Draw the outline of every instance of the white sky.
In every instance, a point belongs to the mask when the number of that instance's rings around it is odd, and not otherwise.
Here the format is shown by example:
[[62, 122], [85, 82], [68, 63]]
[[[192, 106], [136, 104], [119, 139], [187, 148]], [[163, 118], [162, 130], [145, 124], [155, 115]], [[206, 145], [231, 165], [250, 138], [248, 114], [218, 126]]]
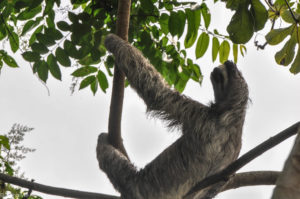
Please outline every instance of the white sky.
[[[16, 55], [16, 59], [21, 67], [17, 69], [12, 69], [8, 67], [3, 67], [0, 79], [0, 132], [7, 132], [15, 122], [35, 128], [33, 132], [27, 136], [25, 142], [26, 146], [37, 148], [36, 152], [29, 155], [21, 164], [22, 169], [29, 179], [33, 178], [36, 182], [48, 185], [111, 194], [117, 194], [103, 172], [98, 169], [95, 150], [98, 133], [106, 131], [110, 99], [110, 88], [106, 94], [99, 92], [94, 97], [88, 89], [77, 92], [71, 97], [69, 89], [71, 82], [70, 73], [75, 69], [64, 69], [63, 74], [63, 82], [59, 82], [51, 77], [47, 84], [51, 93], [49, 97], [45, 88], [32, 73], [30, 66]], [[263, 51], [256, 51], [251, 41], [247, 46], [248, 52], [245, 58], [239, 57], [238, 65], [247, 81], [249, 86], [252, 103], [250, 103], [244, 128], [242, 154], [258, 144], [300, 120], [300, 76], [289, 73], [288, 68], [276, 65], [273, 57], [278, 47], [268, 47]], [[142, 167], [150, 161], [179, 136], [177, 132], [169, 132], [159, 120], [151, 119], [146, 117], [144, 104], [131, 89], [127, 87], [125, 96], [122, 127], [124, 143], [131, 159], [138, 167]], [[242, 169], [242, 171], [259, 170], [280, 170], [293, 144], [294, 139], [290, 139], [261, 156]], [[202, 86], [191, 81], [183, 93], [202, 102], [207, 103], [213, 99], [212, 87], [209, 79], [210, 71], [219, 64], [211, 62], [210, 47], [205, 58], [197, 60], [204, 75], [204, 80]], [[261, 186], [259, 187], [243, 188], [228, 191], [217, 196], [218, 199], [253, 198], [270, 198], [272, 186]], [[221, 3], [221, 7], [216, 10], [220, 17], [214, 19], [213, 24], [217, 27], [224, 27], [228, 22], [228, 11], [224, 12]], [[56, 197], [44, 196], [44, 198], [58, 198]], [[194, 51], [188, 54], [194, 55]]]

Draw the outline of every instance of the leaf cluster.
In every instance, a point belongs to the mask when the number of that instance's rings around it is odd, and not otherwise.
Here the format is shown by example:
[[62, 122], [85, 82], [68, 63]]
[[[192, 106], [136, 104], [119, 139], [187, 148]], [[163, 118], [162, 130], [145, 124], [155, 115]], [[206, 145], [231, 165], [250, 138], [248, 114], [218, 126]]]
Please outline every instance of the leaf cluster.
[[[211, 44], [211, 54], [213, 63], [219, 55], [219, 62], [224, 63], [229, 57], [231, 52], [236, 63], [238, 59], [238, 54], [244, 55], [246, 51], [244, 44], [250, 40], [255, 32], [263, 29], [268, 18], [272, 20], [281, 18], [292, 25], [284, 33], [289, 30], [290, 41], [283, 50], [276, 54], [276, 61], [280, 64], [289, 65], [295, 54], [293, 50], [298, 43], [298, 22], [293, 18], [283, 0], [277, 0], [268, 12], [260, 0], [226, 0], [226, 7], [234, 11], [232, 18], [227, 28], [228, 36], [221, 34], [216, 30], [209, 31], [212, 16], [208, 7], [205, 2], [199, 3], [195, 1], [187, 2], [163, 0], [132, 0], [129, 33], [129, 42], [141, 50], [163, 76], [169, 84], [174, 86], [178, 91], [183, 91], [187, 83], [191, 79], [201, 84], [203, 77], [199, 65], [194, 62], [185, 50], [195, 45], [195, 55], [197, 59], [203, 57]], [[20, 49], [25, 60], [31, 63], [32, 69], [42, 81], [46, 82], [50, 75], [56, 79], [62, 80], [62, 68], [76, 67], [71, 76], [80, 79], [79, 89], [89, 87], [94, 94], [100, 89], [105, 92], [108, 87], [107, 75], [112, 76], [111, 70], [114, 66], [113, 57], [108, 54], [103, 44], [103, 40], [107, 34], [116, 31], [117, 0], [94, 1], [90, 0], [71, 0], [72, 9], [65, 9], [61, 7], [60, 0], [49, 1], [41, 0], [33, 1], [21, 0], [5, 1], [0, 2], [0, 40], [8, 39], [12, 52], [16, 52]], [[3, 49], [0, 53], [0, 70], [4, 63], [10, 67], [19, 67], [14, 58]], [[274, 29], [266, 36], [267, 42], [276, 46], [279, 42], [272, 41], [281, 36], [277, 34], [280, 30]], [[297, 55], [290, 72], [296, 73], [300, 72]], [[57, 19], [58, 8], [62, 13], [63, 19]], [[25, 50], [20, 47], [23, 40], [27, 41]], [[294, 9], [293, 13], [298, 18], [298, 9]]]
[[[300, 40], [300, 31], [299, 27], [300, 13], [300, 4], [295, 4], [295, 2], [289, 1], [288, 5], [286, 2], [282, 0], [277, 0], [274, 4], [269, 11], [269, 16], [273, 21], [274, 25], [277, 19], [282, 19], [285, 23], [287, 27], [272, 28], [269, 33], [265, 36], [266, 40], [269, 45], [278, 45], [284, 41], [286, 42], [281, 49], [275, 54], [275, 58], [276, 62], [280, 65], [287, 66], [291, 64], [290, 72], [296, 74], [300, 72], [300, 46], [299, 48]], [[299, 49], [296, 51], [296, 47]]]
[[[33, 128], [31, 128], [17, 124], [14, 124], [9, 132], [0, 136], [0, 172], [12, 176], [19, 176], [19, 171], [18, 162], [23, 159], [24, 159], [26, 154], [36, 150], [23, 146], [22, 143], [24, 139], [25, 134], [33, 130]], [[0, 187], [0, 192], [2, 197], [4, 196], [8, 198], [14, 198], [18, 199], [20, 198], [37, 199], [41, 199], [41, 197], [33, 195], [28, 196], [28, 192], [10, 185], [0, 181], [1, 186]], [[22, 179], [24, 174], [21, 174]]]

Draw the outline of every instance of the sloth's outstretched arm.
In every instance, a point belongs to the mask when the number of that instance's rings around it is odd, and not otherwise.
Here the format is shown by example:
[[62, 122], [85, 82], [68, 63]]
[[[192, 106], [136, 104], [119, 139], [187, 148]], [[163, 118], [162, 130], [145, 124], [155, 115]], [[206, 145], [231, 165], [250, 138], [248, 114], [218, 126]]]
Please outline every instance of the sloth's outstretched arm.
[[147, 59], [143, 56], [141, 52], [127, 42], [116, 36], [116, 35], [111, 34], [106, 37], [105, 44], [106, 48], [115, 56], [116, 65], [125, 73], [131, 86], [135, 89], [139, 96], [144, 100], [147, 105], [148, 110], [161, 118], [166, 119], [170, 121], [170, 126], [183, 123], [185, 121], [189, 121], [189, 118], [195, 118], [195, 114], [203, 114], [208, 107], [183, 95], [178, 92], [173, 90], [165, 83], [160, 75]]

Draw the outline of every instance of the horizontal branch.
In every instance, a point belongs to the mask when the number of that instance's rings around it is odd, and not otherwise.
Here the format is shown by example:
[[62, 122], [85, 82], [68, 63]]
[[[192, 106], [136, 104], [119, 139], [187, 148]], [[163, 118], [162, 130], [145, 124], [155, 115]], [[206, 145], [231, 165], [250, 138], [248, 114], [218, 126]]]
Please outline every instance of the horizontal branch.
[[249, 172], [237, 173], [236, 175], [232, 176], [228, 182], [222, 189], [220, 192], [226, 191], [232, 189], [234, 189], [246, 186], [268, 185], [275, 185], [276, 181], [280, 174], [280, 172], [276, 171], [252, 171], [254, 172]]
[[[275, 136], [270, 138], [245, 154], [226, 168], [220, 172], [206, 178], [191, 189], [191, 190], [186, 196], [192, 194], [220, 181], [223, 181], [227, 179], [239, 169], [248, 163], [252, 160], [271, 148], [288, 138], [295, 134], [299, 131], [300, 127], [300, 122], [299, 122], [281, 132]], [[31, 182], [26, 180], [0, 173], [0, 180], [15, 185], [32, 190], [52, 195], [75, 198], [96, 199], [120, 199], [120, 197], [109, 195], [97, 193], [80, 191], [76, 190], [61, 188], [39, 184], [40, 183]], [[228, 183], [221, 191], [225, 191], [231, 189], [240, 187], [245, 186], [274, 184], [275, 179], [279, 174], [276, 172], [249, 172], [247, 173], [241, 173], [231, 177]]]
[[0, 173], [0, 180], [4, 181], [4, 182], [8, 183], [32, 190], [52, 195], [67, 197], [74, 198], [78, 198], [83, 199], [81, 198], [88, 199], [120, 199], [119, 197], [115, 196], [97, 193], [80, 191], [76, 190], [61, 188], [50, 186], [40, 184], [29, 181], [15, 177], [10, 176], [2, 173]]
[[290, 137], [296, 134], [297, 134], [298, 130], [300, 127], [300, 122], [298, 122], [293, 125], [274, 136], [265, 141], [246, 153], [239, 158], [228, 166], [223, 170], [213, 175], [209, 176], [198, 183], [187, 193], [185, 197], [187, 197], [199, 191], [216, 183], [221, 181], [225, 181], [229, 179], [231, 175], [251, 161], [265, 152]]

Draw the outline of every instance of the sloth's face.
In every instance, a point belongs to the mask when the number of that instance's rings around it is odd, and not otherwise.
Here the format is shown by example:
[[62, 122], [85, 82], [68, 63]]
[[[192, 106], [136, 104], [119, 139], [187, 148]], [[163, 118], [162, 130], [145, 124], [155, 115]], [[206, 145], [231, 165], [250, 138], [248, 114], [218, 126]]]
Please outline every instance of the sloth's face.
[[236, 84], [238, 83], [239, 79], [241, 79], [240, 74], [235, 64], [227, 60], [224, 64], [214, 68], [214, 69], [211, 74], [211, 80], [213, 87], [216, 101], [224, 100], [229, 94], [231, 89], [234, 89]]
[[228, 75], [227, 68], [225, 64], [224, 64], [222, 65], [221, 65], [217, 67], [215, 67], [211, 74], [211, 80], [213, 84], [220, 84], [217, 86], [219, 86], [225, 89], [228, 83]]
[[225, 64], [214, 68], [214, 69], [211, 74], [211, 81], [213, 86], [215, 98], [215, 101], [218, 102], [224, 100], [226, 93], [228, 83], [228, 79], [227, 68]]

